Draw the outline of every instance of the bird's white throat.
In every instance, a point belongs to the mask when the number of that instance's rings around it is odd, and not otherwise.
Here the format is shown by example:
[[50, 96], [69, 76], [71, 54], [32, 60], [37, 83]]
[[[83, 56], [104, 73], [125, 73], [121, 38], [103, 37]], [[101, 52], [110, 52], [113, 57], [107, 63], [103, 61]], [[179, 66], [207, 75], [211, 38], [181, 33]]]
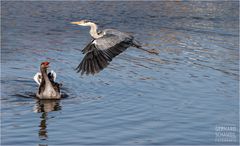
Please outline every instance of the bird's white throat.
[[90, 27], [90, 32], [89, 32], [91, 36], [95, 39], [99, 38], [103, 35], [99, 35], [97, 32], [97, 28], [98, 28], [96, 24], [91, 22], [89, 23], [88, 23], [91, 28]]

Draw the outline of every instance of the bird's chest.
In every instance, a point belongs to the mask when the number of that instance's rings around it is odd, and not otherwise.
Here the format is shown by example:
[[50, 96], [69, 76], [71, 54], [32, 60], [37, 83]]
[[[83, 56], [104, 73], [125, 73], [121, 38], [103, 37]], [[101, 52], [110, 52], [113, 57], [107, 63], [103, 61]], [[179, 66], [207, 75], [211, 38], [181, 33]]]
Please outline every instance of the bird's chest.
[[53, 97], [57, 96], [57, 94], [53, 87], [51, 86], [46, 86], [46, 87], [43, 93], [43, 96], [48, 97]]

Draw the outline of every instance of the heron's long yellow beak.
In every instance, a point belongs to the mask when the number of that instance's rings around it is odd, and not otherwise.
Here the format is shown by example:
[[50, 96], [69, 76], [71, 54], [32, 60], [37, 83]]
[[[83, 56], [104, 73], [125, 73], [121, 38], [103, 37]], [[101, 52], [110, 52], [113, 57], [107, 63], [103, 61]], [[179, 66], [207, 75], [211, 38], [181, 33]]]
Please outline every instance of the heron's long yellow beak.
[[77, 21], [75, 22], [69, 22], [72, 24], [76, 24], [77, 25], [82, 24], [82, 21]]

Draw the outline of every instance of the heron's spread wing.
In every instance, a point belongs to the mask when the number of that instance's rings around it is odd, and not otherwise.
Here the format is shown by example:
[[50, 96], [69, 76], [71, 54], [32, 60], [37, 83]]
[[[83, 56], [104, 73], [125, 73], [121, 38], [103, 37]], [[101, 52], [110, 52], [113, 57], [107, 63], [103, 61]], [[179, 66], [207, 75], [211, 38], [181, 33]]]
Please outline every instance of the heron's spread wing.
[[133, 39], [132, 37], [120, 36], [112, 34], [107, 34], [102, 37], [97, 39], [94, 41], [93, 42], [97, 49], [102, 50], [103, 52], [110, 61], [116, 56], [118, 55], [127, 49], [131, 44]]
[[77, 69], [77, 73], [81, 71], [81, 74], [85, 74], [83, 73], [90, 74], [88, 73], [93, 74], [97, 73], [106, 67], [113, 58], [121, 53], [125, 50], [130, 46], [132, 45], [133, 36], [111, 34], [107, 34], [97, 39], [93, 40], [84, 48], [82, 52], [85, 54], [86, 53], [85, 57], [83, 59], [76, 69]]

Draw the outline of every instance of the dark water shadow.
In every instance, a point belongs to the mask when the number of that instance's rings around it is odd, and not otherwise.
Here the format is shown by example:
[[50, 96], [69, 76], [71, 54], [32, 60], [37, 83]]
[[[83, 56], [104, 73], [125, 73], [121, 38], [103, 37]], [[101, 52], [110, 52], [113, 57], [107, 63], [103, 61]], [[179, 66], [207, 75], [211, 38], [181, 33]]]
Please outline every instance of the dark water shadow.
[[46, 113], [54, 111], [58, 111], [62, 109], [61, 108], [60, 101], [62, 100], [41, 100], [37, 99], [36, 102], [35, 106], [34, 107], [34, 112], [39, 113]]
[[[34, 92], [30, 92], [18, 93], [12, 96], [18, 97], [18, 102], [25, 99], [31, 99], [35, 100], [35, 105], [34, 103], [33, 111], [36, 113], [40, 113], [40, 118], [39, 123], [37, 126], [39, 127], [38, 134], [37, 132], [40, 141], [43, 142], [47, 142], [48, 138], [48, 127], [49, 123], [48, 119], [53, 118], [52, 116], [50, 117], [49, 118], [49, 113], [52, 112], [60, 111], [62, 108], [61, 104], [61, 100], [66, 99], [70, 96], [68, 95], [65, 91], [61, 93], [62, 98], [58, 100], [42, 100], [37, 98]], [[47, 144], [38, 144], [41, 145], [47, 146]]]
[[[38, 126], [39, 127], [38, 134], [40, 140], [47, 140], [48, 138], [48, 127], [47, 129], [48, 122], [49, 116], [48, 118], [48, 113], [54, 111], [60, 111], [62, 109], [61, 104], [60, 105], [61, 100], [41, 100], [37, 99], [34, 107], [34, 112], [39, 113], [41, 113], [40, 120], [40, 122]], [[41, 145], [43, 144], [38, 144]]]

